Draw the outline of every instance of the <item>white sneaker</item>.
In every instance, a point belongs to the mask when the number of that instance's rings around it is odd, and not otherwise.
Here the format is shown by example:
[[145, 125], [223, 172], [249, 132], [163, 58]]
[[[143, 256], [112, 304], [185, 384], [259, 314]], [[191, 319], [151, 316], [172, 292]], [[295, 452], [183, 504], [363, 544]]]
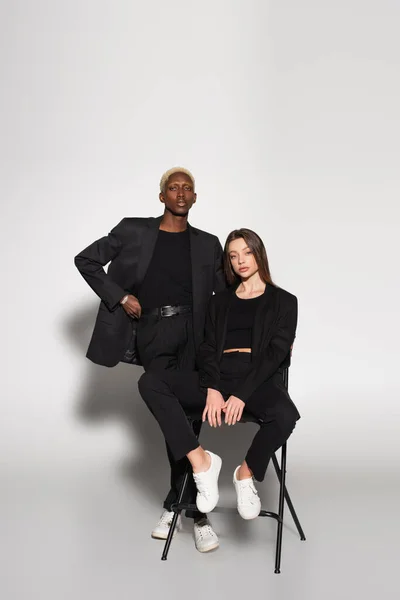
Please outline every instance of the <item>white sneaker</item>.
[[237, 472], [240, 467], [237, 467], [234, 472], [233, 481], [236, 490], [237, 498], [237, 508], [240, 515], [243, 519], [248, 520], [256, 518], [259, 514], [261, 509], [261, 501], [259, 497], [252, 478], [241, 480], [237, 480]]
[[[151, 533], [151, 538], [166, 540], [168, 535], [174, 514], [174, 512], [165, 510], [162, 514], [160, 519], [156, 526]], [[182, 526], [182, 522], [181, 515], [179, 515], [176, 526], [173, 536], [180, 530]]]
[[194, 529], [195, 545], [197, 550], [204, 553], [215, 549], [219, 547], [219, 542], [218, 538], [216, 534], [212, 528], [211, 524], [207, 517], [203, 517], [202, 519], [197, 522], [194, 522]]
[[196, 499], [196, 505], [200, 513], [208, 513], [212, 511], [217, 504], [219, 499], [218, 484], [218, 479], [222, 463], [221, 458], [213, 453], [206, 451], [210, 456], [211, 464], [207, 471], [192, 474], [194, 479], [198, 493]]

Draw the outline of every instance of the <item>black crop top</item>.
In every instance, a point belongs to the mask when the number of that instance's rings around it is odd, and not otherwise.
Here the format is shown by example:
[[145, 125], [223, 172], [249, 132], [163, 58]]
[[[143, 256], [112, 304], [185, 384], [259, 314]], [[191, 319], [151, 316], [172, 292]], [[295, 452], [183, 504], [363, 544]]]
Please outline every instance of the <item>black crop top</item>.
[[229, 310], [225, 343], [223, 349], [246, 348], [251, 348], [252, 342], [252, 331], [256, 310], [263, 295], [248, 299], [241, 299], [235, 293]]

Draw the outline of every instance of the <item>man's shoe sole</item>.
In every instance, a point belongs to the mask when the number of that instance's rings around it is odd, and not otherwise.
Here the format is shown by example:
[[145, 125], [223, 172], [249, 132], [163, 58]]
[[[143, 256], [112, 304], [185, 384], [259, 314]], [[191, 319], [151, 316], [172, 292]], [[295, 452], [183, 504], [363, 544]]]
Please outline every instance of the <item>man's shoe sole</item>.
[[[167, 540], [168, 534], [157, 534], [151, 533], [151, 537], [152, 539], [165, 540], [163, 541]], [[177, 527], [174, 532], [173, 537], [173, 539], [178, 531], [179, 531]]]
[[215, 542], [215, 543], [203, 549], [201, 549], [196, 546], [196, 548], [199, 552], [204, 553], [206, 553], [216, 549], [219, 547], [219, 542]]

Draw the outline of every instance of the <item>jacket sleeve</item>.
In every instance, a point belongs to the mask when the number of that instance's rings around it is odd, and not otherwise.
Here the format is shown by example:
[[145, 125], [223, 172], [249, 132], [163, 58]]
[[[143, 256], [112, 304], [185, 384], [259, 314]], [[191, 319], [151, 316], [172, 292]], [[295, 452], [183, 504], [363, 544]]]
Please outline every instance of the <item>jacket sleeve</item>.
[[110, 311], [117, 309], [120, 301], [126, 293], [105, 271], [103, 267], [118, 256], [121, 250], [122, 244], [122, 234], [124, 218], [108, 235], [94, 242], [78, 254], [75, 258], [75, 264], [84, 279], [105, 304]]
[[223, 264], [223, 252], [222, 247], [218, 239], [216, 241], [214, 253], [214, 282], [213, 291], [216, 293], [224, 290], [227, 286]]
[[200, 346], [197, 359], [198, 361], [200, 386], [219, 390], [220, 371], [218, 358], [217, 357], [217, 347], [215, 331], [216, 314], [215, 299], [214, 295], [210, 300], [206, 319], [204, 340]]
[[266, 348], [260, 354], [258, 358], [235, 395], [245, 403], [258, 387], [275, 373], [289, 353], [295, 337], [298, 311], [297, 306], [297, 299], [293, 298], [292, 304], [288, 310], [279, 317], [274, 329], [273, 334]]

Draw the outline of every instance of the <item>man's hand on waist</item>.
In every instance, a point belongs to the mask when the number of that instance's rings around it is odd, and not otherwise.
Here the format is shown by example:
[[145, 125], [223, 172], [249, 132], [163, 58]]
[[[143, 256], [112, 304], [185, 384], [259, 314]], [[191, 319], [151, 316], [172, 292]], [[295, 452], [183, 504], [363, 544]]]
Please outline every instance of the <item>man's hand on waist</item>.
[[127, 314], [131, 317], [139, 319], [141, 315], [141, 306], [137, 298], [131, 294], [127, 294], [121, 299], [120, 303]]

